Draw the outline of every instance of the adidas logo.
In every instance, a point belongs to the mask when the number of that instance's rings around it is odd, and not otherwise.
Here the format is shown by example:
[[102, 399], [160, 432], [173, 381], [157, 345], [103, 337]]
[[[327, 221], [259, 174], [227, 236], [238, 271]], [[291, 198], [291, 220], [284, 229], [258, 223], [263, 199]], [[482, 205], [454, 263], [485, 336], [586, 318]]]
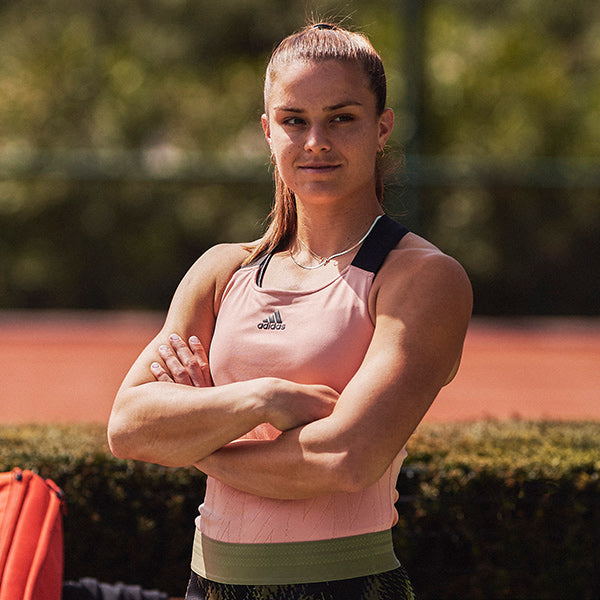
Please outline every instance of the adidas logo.
[[265, 319], [257, 325], [257, 329], [268, 330], [285, 330], [285, 323], [283, 323], [281, 316], [279, 311], [275, 311], [272, 315]]

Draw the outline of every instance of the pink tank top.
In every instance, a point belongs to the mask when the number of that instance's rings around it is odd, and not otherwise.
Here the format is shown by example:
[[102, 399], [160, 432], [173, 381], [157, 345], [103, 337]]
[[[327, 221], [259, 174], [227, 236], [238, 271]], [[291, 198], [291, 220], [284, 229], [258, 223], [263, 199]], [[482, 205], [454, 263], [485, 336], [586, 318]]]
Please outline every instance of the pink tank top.
[[[326, 384], [340, 393], [358, 369], [370, 343], [374, 329], [368, 310], [368, 296], [377, 270], [390, 249], [379, 249], [383, 227], [391, 219], [383, 217], [371, 234], [351, 264], [332, 281], [316, 289], [298, 292], [261, 287], [261, 264], [243, 268], [234, 274], [224, 293], [210, 350], [211, 370], [215, 386], [269, 375], [301, 383]], [[397, 498], [395, 484], [406, 453], [403, 449], [378, 482], [356, 493], [341, 493], [300, 500], [280, 500], [261, 497], [239, 491], [212, 478], [208, 478], [206, 494], [196, 524], [202, 534], [218, 541], [233, 543], [268, 543], [324, 540], [387, 530], [397, 521], [394, 504]], [[280, 431], [264, 423], [243, 437], [257, 439], [274, 439]]]

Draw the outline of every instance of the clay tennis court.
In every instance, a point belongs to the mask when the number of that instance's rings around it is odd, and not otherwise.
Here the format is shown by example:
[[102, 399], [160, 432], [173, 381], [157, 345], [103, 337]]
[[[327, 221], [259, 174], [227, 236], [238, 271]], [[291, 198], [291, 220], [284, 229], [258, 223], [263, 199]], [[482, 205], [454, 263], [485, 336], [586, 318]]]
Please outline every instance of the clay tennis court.
[[[600, 320], [568, 319], [496, 320], [474, 319], [467, 337], [461, 369], [455, 380], [441, 392], [426, 417], [426, 421], [458, 421], [484, 419], [600, 420]], [[153, 313], [45, 313], [9, 312], [0, 314], [0, 423], [107, 422], [114, 394], [129, 367], [143, 347], [153, 338], [161, 323], [161, 316]]]

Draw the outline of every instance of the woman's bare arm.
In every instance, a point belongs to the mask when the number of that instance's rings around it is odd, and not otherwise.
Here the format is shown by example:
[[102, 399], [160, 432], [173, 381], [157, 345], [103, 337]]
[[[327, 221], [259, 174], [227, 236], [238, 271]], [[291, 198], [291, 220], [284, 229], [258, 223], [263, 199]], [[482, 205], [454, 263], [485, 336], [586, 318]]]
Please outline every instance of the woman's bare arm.
[[[167, 379], [159, 375], [166, 369], [173, 371], [178, 361], [174, 359], [177, 350], [187, 346], [184, 341], [197, 335], [199, 347], [209, 348], [221, 294], [229, 279], [246, 255], [240, 246], [229, 245], [214, 248], [201, 257], [184, 278], [176, 291], [163, 328], [136, 360], [117, 394], [110, 417], [108, 435], [111, 450], [119, 458], [129, 458], [173, 466], [189, 465], [203, 458], [266, 421], [284, 430], [330, 414], [338, 394], [323, 386], [304, 386], [272, 378], [266, 378], [215, 387], [211, 385], [206, 356], [199, 353], [187, 352], [190, 361], [181, 373]], [[287, 409], [288, 405], [296, 407], [293, 413]]]
[[385, 265], [378, 277], [380, 282], [375, 298], [376, 326], [373, 339], [362, 366], [342, 393], [331, 416], [286, 432], [271, 442], [235, 442], [196, 464], [199, 469], [233, 487], [254, 494], [285, 499], [309, 497], [340, 491], [353, 491], [369, 486], [380, 478], [420, 422], [442, 386], [453, 376], [459, 361], [472, 306], [471, 286], [463, 270], [453, 259], [422, 247], [403, 251]]

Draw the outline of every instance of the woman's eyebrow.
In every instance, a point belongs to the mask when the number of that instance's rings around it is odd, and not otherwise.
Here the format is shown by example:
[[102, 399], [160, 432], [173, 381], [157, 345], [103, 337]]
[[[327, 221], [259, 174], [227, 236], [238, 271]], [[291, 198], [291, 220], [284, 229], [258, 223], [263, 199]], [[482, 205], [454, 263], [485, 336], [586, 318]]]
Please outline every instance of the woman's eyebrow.
[[[344, 101], [337, 104], [329, 106], [324, 107], [324, 112], [330, 112], [338, 110], [344, 108], [352, 106], [362, 106], [364, 105], [360, 102], [352, 100]], [[301, 113], [306, 112], [302, 109], [293, 107], [283, 106], [285, 105], [273, 107], [275, 111], [280, 111], [296, 113]]]
[[302, 109], [284, 106], [278, 106], [274, 107], [274, 111], [279, 111], [296, 113], [300, 113], [304, 112]]
[[357, 101], [352, 100], [348, 100], [331, 106], [325, 107], [325, 111], [333, 111], [352, 106], [362, 106], [362, 103]]

